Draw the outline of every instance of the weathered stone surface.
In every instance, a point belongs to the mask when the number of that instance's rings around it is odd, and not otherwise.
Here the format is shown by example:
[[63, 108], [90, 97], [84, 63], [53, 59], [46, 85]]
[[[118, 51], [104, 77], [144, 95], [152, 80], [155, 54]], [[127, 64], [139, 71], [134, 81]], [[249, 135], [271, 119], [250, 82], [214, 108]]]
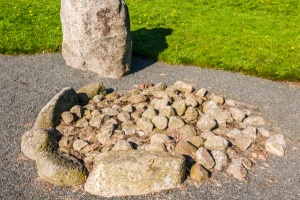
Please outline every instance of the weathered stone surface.
[[144, 146], [144, 150], [147, 151], [161, 151], [165, 152], [167, 151], [166, 146], [162, 143], [149, 143], [151, 144], [147, 144]]
[[272, 136], [265, 141], [265, 147], [267, 151], [278, 156], [283, 156], [284, 154], [284, 147], [286, 147], [286, 142], [284, 136], [281, 134], [277, 134]]
[[136, 132], [140, 130], [137, 125], [127, 125], [129, 126], [124, 126], [122, 127], [122, 131], [123, 131], [125, 135], [132, 135], [136, 133]]
[[58, 146], [57, 141], [59, 136], [52, 127], [48, 129], [32, 129], [26, 132], [22, 135], [21, 146], [21, 151], [29, 158], [35, 160], [40, 152], [57, 150]]
[[230, 99], [226, 99], [225, 102], [225, 104], [231, 107], [233, 107], [237, 105], [237, 102], [234, 100]]
[[235, 162], [231, 163], [228, 167], [226, 171], [230, 174], [234, 176], [233, 177], [238, 179], [238, 180], [242, 181], [246, 180], [247, 176], [247, 171], [240, 162]]
[[221, 105], [224, 103], [224, 97], [220, 95], [217, 95], [213, 93], [210, 95], [210, 100], [211, 100]]
[[131, 103], [135, 104], [144, 102], [148, 99], [147, 98], [145, 95], [141, 94], [134, 94], [129, 98], [131, 99], [129, 99]]
[[213, 129], [217, 124], [215, 120], [209, 116], [205, 114], [206, 115], [204, 115], [199, 119], [197, 123], [197, 127], [203, 131], [209, 131]]
[[152, 105], [155, 109], [160, 110], [162, 108], [166, 107], [168, 104], [168, 100], [154, 98], [154, 99], [151, 100], [150, 105]]
[[154, 90], [160, 91], [164, 91], [167, 87], [167, 85], [161, 82], [159, 83], [158, 83], [152, 87]]
[[122, 112], [118, 114], [117, 117], [121, 122], [125, 122], [130, 120], [131, 118], [130, 114], [127, 112]]
[[104, 85], [98, 82], [93, 82], [84, 86], [77, 90], [78, 98], [80, 104], [83, 105], [87, 104], [89, 100], [93, 99], [94, 97], [95, 96], [100, 94], [105, 95], [106, 95], [106, 91]]
[[198, 106], [198, 102], [192, 94], [190, 94], [186, 96], [185, 102], [187, 106], [197, 107]]
[[103, 130], [96, 134], [96, 136], [95, 136], [97, 139], [101, 144], [105, 144], [110, 138], [113, 132], [113, 130], [111, 129], [107, 129]]
[[195, 159], [195, 155], [197, 150], [194, 146], [187, 142], [181, 141], [180, 141], [176, 144], [175, 151], [181, 154], [189, 156], [194, 159]]
[[203, 165], [206, 169], [210, 170], [215, 164], [214, 160], [206, 149], [202, 147], [200, 147], [196, 152], [196, 160], [199, 164]]
[[87, 117], [84, 117], [80, 119], [76, 122], [75, 126], [78, 127], [85, 127], [89, 125], [89, 123], [87, 119], [85, 118]]
[[169, 120], [168, 127], [171, 129], [177, 129], [183, 127], [185, 124], [183, 120], [178, 116], [171, 116]]
[[211, 136], [213, 137], [208, 137], [205, 142], [204, 145], [204, 147], [210, 150], [220, 150], [225, 151], [229, 144], [228, 140], [220, 136]]
[[141, 150], [136, 150], [125, 152], [111, 152], [99, 155], [95, 158], [95, 165], [85, 184], [85, 191], [95, 195], [105, 196], [105, 197], [129, 195], [139, 195], [171, 188], [174, 188], [181, 184], [184, 179], [185, 173], [185, 160], [182, 155], [165, 152], [148, 152]]
[[71, 124], [75, 119], [73, 115], [70, 111], [66, 111], [62, 113], [61, 116], [62, 120], [67, 124]]
[[242, 134], [250, 138], [255, 139], [256, 139], [257, 128], [256, 130], [256, 128], [252, 126], [248, 126], [247, 128], [242, 131]]
[[247, 150], [248, 148], [249, 147], [250, 147], [253, 142], [253, 139], [250, 138], [242, 134], [236, 134], [238, 135], [234, 136], [235, 142], [234, 140], [234, 144], [238, 147], [243, 151]]
[[265, 120], [260, 116], [250, 116], [246, 118], [245, 117], [244, 122], [247, 124], [253, 126], [258, 126], [266, 124]]
[[180, 116], [184, 115], [184, 114], [186, 110], [186, 105], [184, 100], [177, 100], [173, 102], [172, 106], [175, 110], [177, 115]]
[[130, 71], [132, 46], [130, 28], [128, 9], [124, 1], [113, 0], [101, 1], [93, 0], [87, 1], [81, 0], [77, 1], [67, 0], [62, 0], [60, 13], [61, 17], [62, 28], [63, 34], [62, 53], [67, 65], [77, 68], [90, 70], [104, 77], [119, 78]]
[[133, 149], [129, 142], [125, 140], [119, 140], [114, 146], [111, 150], [112, 151], [124, 151]]
[[168, 118], [164, 116], [160, 115], [161, 116], [155, 116], [152, 118], [152, 122], [157, 129], [161, 130], [165, 130], [167, 128], [168, 124]]
[[244, 111], [239, 109], [240, 108], [236, 108], [233, 107], [229, 108], [229, 111], [234, 119], [241, 122], [246, 116]]
[[38, 116], [34, 124], [34, 129], [40, 129], [53, 127], [54, 129], [59, 123], [61, 114], [65, 111], [67, 111], [75, 105], [78, 104], [78, 97], [74, 89], [72, 88], [64, 88], [64, 89], [55, 95], [42, 109], [38, 115]]
[[258, 133], [260, 133], [263, 137], [267, 137], [267, 138], [271, 136], [270, 131], [267, 130], [263, 128], [258, 128]]
[[203, 111], [205, 114], [208, 110], [215, 109], [220, 109], [216, 103], [217, 102], [211, 101], [207, 101], [203, 103]]
[[178, 90], [183, 92], [190, 93], [193, 91], [193, 86], [189, 84], [185, 83], [181, 81], [177, 81], [174, 83], [174, 87]]
[[73, 106], [70, 110], [71, 113], [77, 118], [82, 118], [84, 113], [83, 107], [79, 105], [74, 105], [76, 106]]
[[182, 136], [182, 140], [188, 142], [192, 144], [196, 147], [198, 148], [203, 144], [203, 140], [201, 136], [196, 135], [196, 131], [194, 127], [192, 125], [188, 125], [188, 124], [184, 126], [179, 129], [179, 133], [180, 132]]
[[242, 134], [242, 133], [243, 132], [238, 129], [235, 128], [233, 129], [226, 134], [228, 137], [233, 138], [237, 135]]
[[76, 139], [78, 140], [75, 140], [73, 144], [73, 148], [74, 150], [79, 151], [84, 148], [84, 147], [88, 145], [89, 144], [85, 141], [80, 139]]
[[200, 97], [205, 97], [208, 91], [206, 90], [208, 89], [202, 88], [196, 92], [196, 95]]
[[142, 115], [143, 118], [147, 118], [152, 119], [157, 113], [155, 109], [151, 106], [150, 105], [147, 109]]
[[199, 114], [197, 110], [193, 107], [189, 106], [186, 110], [185, 114], [184, 116], [185, 120], [190, 121], [196, 120]]
[[161, 107], [159, 110], [159, 114], [168, 117], [166, 118], [170, 118], [170, 117], [175, 115], [175, 113], [174, 109], [170, 106], [164, 106], [166, 107]]
[[209, 178], [208, 173], [200, 164], [197, 163], [193, 165], [190, 172], [190, 177], [195, 180], [199, 182], [203, 181]]
[[150, 132], [152, 131], [154, 127], [153, 124], [152, 124], [150, 119], [146, 118], [139, 118], [137, 122], [137, 126], [141, 129], [146, 132]]
[[220, 150], [212, 150], [211, 153], [214, 159], [215, 163], [214, 169], [218, 170], [219, 171], [223, 169], [228, 163], [228, 158], [225, 152]]
[[44, 180], [52, 184], [62, 186], [74, 186], [79, 185], [85, 182], [88, 174], [86, 169], [82, 163], [74, 157], [63, 153], [53, 152], [43, 152], [38, 155], [36, 161], [37, 168], [39, 176]]

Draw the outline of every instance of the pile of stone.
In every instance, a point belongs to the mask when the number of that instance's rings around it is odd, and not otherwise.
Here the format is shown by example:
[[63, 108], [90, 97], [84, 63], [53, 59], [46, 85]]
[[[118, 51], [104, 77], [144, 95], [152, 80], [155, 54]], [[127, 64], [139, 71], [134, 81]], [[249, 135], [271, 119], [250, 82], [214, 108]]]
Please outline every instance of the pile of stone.
[[[105, 196], [135, 195], [175, 187], [184, 181], [186, 172], [193, 180], [200, 181], [208, 179], [210, 175], [219, 171], [225, 171], [241, 181], [246, 180], [248, 171], [257, 160], [266, 160], [268, 156], [267, 152], [283, 157], [286, 144], [284, 136], [273, 132], [270, 128], [270, 124], [260, 116], [259, 110], [255, 107], [228, 99], [221, 95], [210, 93], [204, 88], [195, 91], [193, 86], [177, 80], [171, 87], [161, 83], [155, 85], [143, 84], [131, 90], [118, 93], [114, 92], [107, 94], [103, 84], [93, 83], [86, 86], [77, 91], [78, 103], [62, 110], [57, 117], [60, 121], [41, 127], [45, 128], [54, 127], [59, 133], [58, 147], [52, 147], [37, 153], [37, 163], [47, 161], [38, 158], [50, 149], [57, 149], [59, 156], [72, 155], [78, 159], [72, 163], [78, 164], [78, 160], [85, 164], [80, 167], [87, 169], [83, 174], [90, 173], [85, 186], [85, 190], [93, 194]], [[38, 116], [35, 128], [46, 122], [40, 122]], [[31, 134], [27, 134], [27, 139], [22, 140], [24, 147], [28, 139]], [[146, 173], [144, 169], [148, 169], [152, 173]], [[26, 147], [21, 150], [26, 154]], [[56, 132], [52, 128], [49, 132]]]

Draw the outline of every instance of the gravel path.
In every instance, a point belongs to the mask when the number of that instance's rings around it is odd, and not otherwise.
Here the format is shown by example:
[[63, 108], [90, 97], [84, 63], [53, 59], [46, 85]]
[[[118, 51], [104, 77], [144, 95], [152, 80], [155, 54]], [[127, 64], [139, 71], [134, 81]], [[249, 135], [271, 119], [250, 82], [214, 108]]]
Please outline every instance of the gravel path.
[[137, 197], [117, 198], [112, 199], [300, 199], [300, 87], [296, 84], [288, 85], [234, 73], [192, 67], [170, 66], [157, 62], [152, 62], [136, 58], [133, 61], [133, 73], [117, 80], [113, 79], [99, 78], [96, 74], [72, 68], [65, 65], [61, 54], [48, 54], [33, 56], [0, 56], [0, 132], [0, 199], [105, 199], [99, 197], [95, 197], [83, 192], [81, 188], [65, 188], [53, 186], [42, 181], [38, 177], [34, 162], [26, 158], [20, 151], [20, 143], [22, 134], [32, 128], [33, 123], [42, 107], [61, 89], [69, 86], [77, 89], [85, 84], [95, 81], [103, 82], [106, 88], [118, 91], [132, 88], [134, 84], [163, 82], [170, 85], [179, 80], [189, 83], [194, 84], [196, 88], [205, 87], [211, 92], [222, 94], [230, 98], [259, 107], [263, 117], [272, 122], [278, 131], [286, 136], [288, 147], [286, 155], [281, 158], [272, 155], [266, 163], [259, 163], [249, 172], [249, 178], [247, 182], [240, 182], [221, 173], [213, 177], [208, 181], [196, 186], [189, 181], [177, 189]]

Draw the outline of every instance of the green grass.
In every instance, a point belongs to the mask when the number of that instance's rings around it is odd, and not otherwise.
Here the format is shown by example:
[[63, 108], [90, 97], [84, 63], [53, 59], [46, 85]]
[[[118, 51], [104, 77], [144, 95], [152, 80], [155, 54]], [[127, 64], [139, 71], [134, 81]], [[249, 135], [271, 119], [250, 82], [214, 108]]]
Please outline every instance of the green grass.
[[[300, 81], [300, 0], [294, 0], [177, 0], [154, 0], [150, 1], [140, 0], [127, 0], [130, 15], [134, 49], [132, 54], [147, 58], [160, 60], [170, 64], [178, 64], [195, 65], [244, 73], [276, 80], [283, 80]], [[13, 0], [0, 0], [0, 53], [5, 54], [35, 53], [46, 52], [56, 52], [61, 50], [61, 31], [59, 15], [60, 0]]]

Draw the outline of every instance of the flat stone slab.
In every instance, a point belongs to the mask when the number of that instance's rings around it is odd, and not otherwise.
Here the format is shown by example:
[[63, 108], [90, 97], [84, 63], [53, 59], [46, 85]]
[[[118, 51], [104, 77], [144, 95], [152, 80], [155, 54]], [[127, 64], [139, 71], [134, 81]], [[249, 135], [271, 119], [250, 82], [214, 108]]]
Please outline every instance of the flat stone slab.
[[131, 195], [139, 195], [176, 187], [183, 182], [185, 175], [185, 160], [183, 156], [177, 153], [161, 152], [152, 152], [140, 150], [134, 150], [132, 151], [122, 151], [110, 152], [98, 155], [95, 159], [95, 165], [87, 180], [85, 187], [85, 191], [95, 195], [106, 196], [104, 197]]

